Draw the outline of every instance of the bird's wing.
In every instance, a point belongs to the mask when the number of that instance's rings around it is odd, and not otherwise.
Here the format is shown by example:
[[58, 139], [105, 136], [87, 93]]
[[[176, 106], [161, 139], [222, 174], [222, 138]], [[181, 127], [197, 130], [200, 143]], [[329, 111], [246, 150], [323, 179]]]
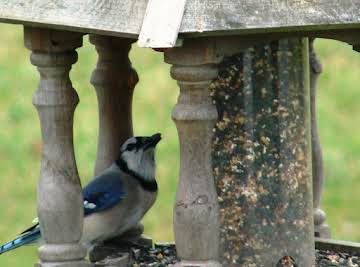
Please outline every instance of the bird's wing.
[[[124, 184], [121, 178], [122, 174], [121, 172], [110, 172], [106, 172], [102, 175], [96, 178], [83, 189], [84, 209], [84, 214], [85, 216], [106, 210], [118, 204], [126, 197]], [[13, 240], [5, 244], [0, 246], [0, 254], [1, 254], [21, 246], [33, 243], [37, 241], [41, 238], [41, 235], [39, 223], [35, 220], [33, 225], [24, 231]]]
[[91, 182], [83, 189], [84, 207], [84, 214], [85, 216], [106, 210], [114, 206], [119, 203], [126, 197], [125, 188], [124, 184], [121, 178], [121, 173], [115, 172], [107, 172], [100, 176], [95, 179]]
[[21, 233], [19, 234], [22, 235], [32, 231], [38, 227], [39, 227], [39, 223], [37, 221], [35, 224], [25, 230]]
[[39, 224], [35, 224], [35, 225], [29, 228], [23, 232], [13, 240], [5, 244], [0, 246], [0, 254], [1, 254], [19, 247], [21, 246], [30, 244], [35, 242], [39, 240], [41, 235], [40, 233], [40, 229]]

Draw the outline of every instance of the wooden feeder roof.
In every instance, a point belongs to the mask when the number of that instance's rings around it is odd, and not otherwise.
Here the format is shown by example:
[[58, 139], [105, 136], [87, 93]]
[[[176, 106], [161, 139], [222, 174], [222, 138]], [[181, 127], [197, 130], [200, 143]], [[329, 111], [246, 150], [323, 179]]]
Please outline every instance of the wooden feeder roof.
[[[360, 0], [235, 0], [190, 0], [186, 2], [184, 14], [179, 33], [196, 36], [207, 35], [280, 32], [289, 31], [300, 31], [325, 30], [343, 28], [360, 28]], [[85, 32], [137, 38], [140, 32], [148, 0], [12, 0], [10, 1], [0, 1], [0, 21]]]

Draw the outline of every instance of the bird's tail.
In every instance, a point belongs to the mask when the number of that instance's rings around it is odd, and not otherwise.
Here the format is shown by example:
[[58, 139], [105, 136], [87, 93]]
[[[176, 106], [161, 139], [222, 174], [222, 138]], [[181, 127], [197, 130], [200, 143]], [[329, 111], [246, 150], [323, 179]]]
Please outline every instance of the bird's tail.
[[30, 228], [22, 233], [17, 237], [13, 240], [1, 246], [0, 247], [0, 254], [2, 254], [9, 251], [17, 248], [21, 246], [30, 244], [36, 242], [40, 237], [41, 236], [40, 231], [40, 227], [37, 225]]

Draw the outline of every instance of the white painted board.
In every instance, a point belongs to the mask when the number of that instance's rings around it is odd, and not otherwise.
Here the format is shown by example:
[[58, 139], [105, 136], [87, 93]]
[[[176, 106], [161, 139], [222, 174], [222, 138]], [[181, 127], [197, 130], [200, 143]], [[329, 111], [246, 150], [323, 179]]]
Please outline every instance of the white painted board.
[[172, 47], [176, 46], [176, 42], [181, 24], [184, 12], [186, 0], [149, 0], [146, 10], [142, 26], [139, 37], [138, 44], [140, 47], [163, 48]]

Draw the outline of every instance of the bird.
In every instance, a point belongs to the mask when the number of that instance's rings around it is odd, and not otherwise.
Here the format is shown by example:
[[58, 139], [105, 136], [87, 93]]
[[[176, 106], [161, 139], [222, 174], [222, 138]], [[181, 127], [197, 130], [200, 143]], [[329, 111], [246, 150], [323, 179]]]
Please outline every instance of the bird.
[[[155, 177], [156, 168], [155, 153], [156, 146], [161, 139], [161, 134], [159, 133], [150, 136], [142, 136], [130, 137], [121, 145], [119, 155], [113, 163], [99, 175], [92, 180], [82, 191], [83, 196], [84, 216], [82, 236], [80, 242], [84, 245], [88, 247], [101, 243], [111, 238], [119, 236], [137, 225], [141, 220], [145, 214], [153, 205], [157, 197], [158, 187]], [[24, 231], [11, 241], [6, 243], [0, 247], [0, 254], [4, 253], [25, 245], [41, 242], [41, 228], [39, 223], [35, 218], [34, 224]]]

